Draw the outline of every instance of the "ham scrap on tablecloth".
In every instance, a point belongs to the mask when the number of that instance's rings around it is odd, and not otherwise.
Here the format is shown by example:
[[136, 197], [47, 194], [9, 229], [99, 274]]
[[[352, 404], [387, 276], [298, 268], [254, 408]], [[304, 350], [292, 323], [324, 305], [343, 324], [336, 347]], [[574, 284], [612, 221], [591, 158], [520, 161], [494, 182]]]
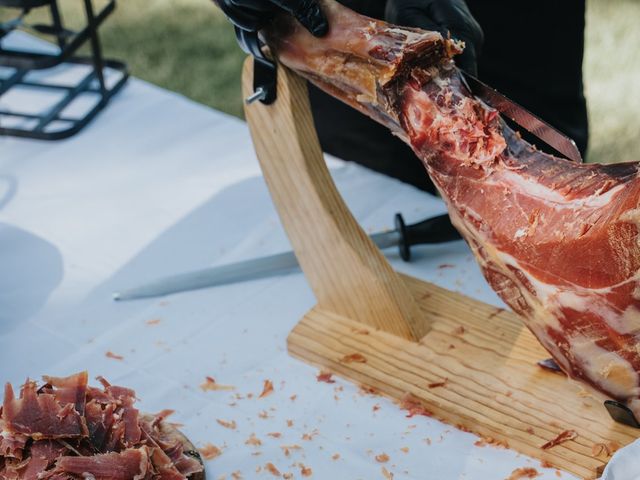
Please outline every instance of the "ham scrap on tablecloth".
[[135, 392], [130, 389], [109, 384], [104, 378], [98, 378], [103, 388], [89, 387], [87, 371], [66, 378], [44, 377], [44, 385], [40, 386], [29, 380], [23, 385], [17, 398], [11, 384], [6, 383], [0, 419], [0, 478], [10, 480], [70, 480], [86, 478], [121, 480], [143, 479], [148, 480], [182, 480], [204, 470], [200, 462], [184, 452], [182, 439], [170, 428], [166, 428], [162, 421], [171, 411], [164, 411], [156, 415], [141, 415], [134, 406]]
[[406, 141], [420, 157], [448, 207], [452, 220], [472, 249], [489, 284], [521, 318], [567, 374], [630, 406], [640, 419], [640, 291], [638, 280], [640, 249], [638, 232], [640, 188], [637, 163], [606, 165], [575, 163], [540, 152], [503, 123], [497, 111], [473, 97], [465, 87], [451, 57], [460, 52], [462, 45], [437, 33], [395, 26], [357, 14], [331, 0], [323, 0], [322, 6], [331, 27], [327, 37], [315, 38], [289, 16], [280, 16], [262, 34], [279, 60], [329, 93], [390, 128], [394, 134]]

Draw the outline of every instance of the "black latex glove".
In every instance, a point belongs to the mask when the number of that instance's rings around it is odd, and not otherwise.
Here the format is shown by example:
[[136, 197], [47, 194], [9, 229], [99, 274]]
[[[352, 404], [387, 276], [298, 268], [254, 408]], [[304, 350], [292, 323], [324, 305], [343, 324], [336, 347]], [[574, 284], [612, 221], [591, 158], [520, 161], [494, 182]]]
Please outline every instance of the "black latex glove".
[[237, 27], [248, 32], [256, 32], [265, 26], [278, 11], [285, 11], [292, 15], [315, 36], [324, 36], [328, 30], [328, 23], [316, 0], [215, 0], [228, 18]]
[[464, 52], [455, 59], [458, 66], [472, 75], [477, 75], [477, 59], [482, 46], [484, 37], [481, 27], [472, 15], [464, 0], [388, 0], [385, 15], [387, 21], [398, 25], [419, 28], [427, 30], [438, 31], [446, 37], [449, 33], [452, 38], [466, 42]]

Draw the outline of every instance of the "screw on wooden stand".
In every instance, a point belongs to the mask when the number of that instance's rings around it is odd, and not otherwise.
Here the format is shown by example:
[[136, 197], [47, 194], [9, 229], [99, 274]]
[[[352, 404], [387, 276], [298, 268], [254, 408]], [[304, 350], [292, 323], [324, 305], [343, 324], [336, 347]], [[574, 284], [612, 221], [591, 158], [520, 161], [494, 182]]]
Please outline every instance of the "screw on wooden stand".
[[238, 42], [242, 49], [253, 57], [253, 92], [247, 96], [245, 100], [246, 104], [251, 104], [258, 100], [265, 105], [269, 105], [276, 101], [277, 95], [277, 64], [271, 59], [266, 56], [263, 50], [264, 45], [260, 39], [257, 31], [247, 31], [235, 26], [235, 31]]
[[258, 89], [254, 91], [254, 93], [249, 96], [245, 99], [246, 104], [250, 104], [258, 100], [264, 100], [266, 97], [267, 92], [266, 91], [263, 87], [259, 87]]

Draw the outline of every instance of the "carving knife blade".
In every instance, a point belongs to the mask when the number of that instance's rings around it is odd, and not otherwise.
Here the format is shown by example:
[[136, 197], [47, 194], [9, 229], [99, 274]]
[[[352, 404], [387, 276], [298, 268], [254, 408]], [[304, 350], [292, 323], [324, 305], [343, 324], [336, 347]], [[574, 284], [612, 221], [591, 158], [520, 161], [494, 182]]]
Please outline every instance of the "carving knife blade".
[[466, 86], [471, 93], [532, 134], [571, 160], [582, 164], [582, 157], [574, 141], [523, 107], [468, 73], [461, 71]]
[[[279, 275], [290, 273], [300, 269], [294, 251], [290, 251], [277, 254], [199, 270], [165, 277], [141, 286], [115, 293], [112, 299], [120, 301], [156, 297], [181, 292]], [[395, 219], [396, 229], [377, 233], [370, 236], [371, 240], [381, 249], [397, 246], [404, 261], [408, 261], [410, 257], [410, 247], [417, 244], [438, 243], [461, 239], [460, 235], [451, 224], [448, 215], [441, 215], [427, 219], [412, 225], [405, 225], [402, 215], [396, 214]]]

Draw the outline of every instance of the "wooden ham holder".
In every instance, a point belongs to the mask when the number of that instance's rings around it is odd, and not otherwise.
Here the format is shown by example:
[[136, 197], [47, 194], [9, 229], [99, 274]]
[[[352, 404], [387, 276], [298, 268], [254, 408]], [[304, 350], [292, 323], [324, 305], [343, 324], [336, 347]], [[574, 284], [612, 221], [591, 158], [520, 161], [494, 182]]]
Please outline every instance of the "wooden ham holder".
[[[609, 459], [607, 451], [634, 441], [640, 432], [612, 421], [600, 402], [585, 395], [562, 375], [541, 369], [536, 362], [549, 356], [516, 315], [420, 280], [396, 273], [352, 216], [335, 187], [326, 166], [311, 116], [305, 81], [283, 66], [278, 67], [277, 102], [267, 106], [257, 102], [244, 106], [255, 147], [269, 190], [300, 264], [319, 303], [303, 317], [287, 338], [291, 355], [395, 399], [416, 402], [437, 419], [483, 436], [583, 478], [595, 478]], [[246, 60], [243, 73], [243, 89], [245, 97], [253, 93], [253, 61]], [[540, 447], [566, 430], [576, 431], [576, 438], [545, 450]]]

